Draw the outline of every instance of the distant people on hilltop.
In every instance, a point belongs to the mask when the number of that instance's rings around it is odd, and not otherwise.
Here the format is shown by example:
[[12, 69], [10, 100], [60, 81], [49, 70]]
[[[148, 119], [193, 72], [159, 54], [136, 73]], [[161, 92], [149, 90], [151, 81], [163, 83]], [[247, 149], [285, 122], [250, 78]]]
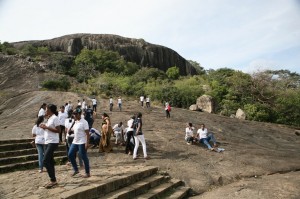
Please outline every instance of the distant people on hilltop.
[[97, 110], [97, 101], [94, 96], [92, 99], [93, 111], [96, 112]]
[[150, 97], [148, 95], [146, 98], [146, 107], [149, 108], [150, 108]]
[[141, 106], [143, 109], [144, 101], [144, 96], [142, 95], [141, 94], [140, 99]]
[[171, 107], [168, 101], [167, 103], [166, 101], [165, 106], [166, 118], [170, 118]]
[[119, 97], [117, 101], [119, 110], [120, 111], [122, 111], [122, 100], [120, 96]]
[[109, 109], [111, 113], [113, 110], [113, 100], [112, 95], [109, 100]]

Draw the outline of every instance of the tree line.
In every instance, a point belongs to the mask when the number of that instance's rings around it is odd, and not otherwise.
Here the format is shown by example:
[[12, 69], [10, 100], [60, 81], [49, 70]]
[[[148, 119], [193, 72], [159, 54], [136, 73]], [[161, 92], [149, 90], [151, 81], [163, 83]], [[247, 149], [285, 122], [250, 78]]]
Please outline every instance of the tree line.
[[[71, 56], [61, 52], [52, 52], [46, 47], [35, 47], [31, 45], [26, 45], [21, 49], [16, 49], [10, 44], [6, 42], [0, 44], [0, 52], [6, 54], [18, 54], [25, 57], [29, 56], [34, 60], [47, 60], [49, 69], [64, 76], [55, 80], [48, 80], [42, 83], [45, 89], [64, 90], [68, 90], [82, 92], [88, 95], [138, 96], [143, 95], [150, 96], [151, 100], [160, 102], [169, 101], [174, 107], [187, 108], [191, 105], [196, 103], [197, 98], [204, 94], [211, 95], [217, 104], [216, 113], [227, 116], [234, 114], [238, 108], [243, 109], [246, 113], [248, 120], [277, 123], [296, 126], [300, 127], [300, 75], [294, 72], [287, 70], [273, 70], [259, 71], [252, 74], [245, 73], [228, 68], [222, 68], [215, 70], [204, 70], [199, 63], [191, 60], [189, 62], [198, 70], [198, 75], [190, 76], [180, 76], [178, 66], [172, 66], [166, 71], [162, 71], [154, 67], [142, 67], [134, 63], [125, 61], [123, 57], [116, 52], [99, 49], [93, 50], [83, 49], [79, 55], [75, 56]], [[71, 79], [75, 79], [78, 83], [76, 87], [70, 83]]]

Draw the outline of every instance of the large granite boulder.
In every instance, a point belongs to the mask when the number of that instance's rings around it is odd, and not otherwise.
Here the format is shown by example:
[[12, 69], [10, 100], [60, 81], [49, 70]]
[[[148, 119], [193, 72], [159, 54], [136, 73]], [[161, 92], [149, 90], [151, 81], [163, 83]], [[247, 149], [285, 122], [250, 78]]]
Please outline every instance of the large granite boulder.
[[246, 114], [243, 110], [239, 108], [236, 113], [235, 117], [239, 119], [245, 120], [246, 118]]
[[203, 95], [197, 99], [197, 103], [196, 103], [199, 109], [201, 109], [201, 110], [209, 113], [213, 113], [215, 110], [215, 105], [214, 101], [212, 97], [208, 95]]
[[41, 46], [48, 46], [51, 50], [56, 51], [63, 51], [72, 55], [78, 55], [83, 48], [92, 49], [102, 49], [107, 50], [116, 51], [128, 61], [136, 63], [142, 66], [149, 67], [154, 67], [164, 71], [167, 71], [168, 68], [175, 66], [179, 67], [180, 75], [193, 75], [197, 74], [196, 69], [186, 60], [173, 50], [169, 48], [163, 46], [152, 44], [147, 42], [142, 39], [127, 38], [116, 35], [104, 34], [72, 34], [48, 40], [34, 41], [25, 41], [13, 43], [16, 48], [20, 48], [27, 44], [31, 44], [36, 47]]

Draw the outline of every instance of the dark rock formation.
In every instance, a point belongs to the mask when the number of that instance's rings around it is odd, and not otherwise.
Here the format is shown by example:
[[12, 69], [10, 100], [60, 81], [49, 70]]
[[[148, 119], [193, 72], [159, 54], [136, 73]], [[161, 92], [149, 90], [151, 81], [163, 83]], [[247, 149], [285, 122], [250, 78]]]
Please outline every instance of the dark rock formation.
[[48, 40], [36, 41], [26, 41], [13, 43], [15, 47], [19, 48], [24, 45], [29, 43], [35, 46], [48, 46], [51, 50], [58, 51], [64, 51], [70, 54], [75, 55], [79, 54], [83, 48], [94, 49], [101, 49], [115, 51], [119, 52], [120, 55], [123, 56], [126, 61], [134, 62], [142, 66], [147, 67], [154, 67], [159, 69], [165, 71], [170, 67], [176, 66], [179, 67], [180, 73], [182, 75], [192, 75], [197, 74], [196, 69], [186, 60], [173, 50], [169, 48], [163, 46], [151, 44], [146, 42], [142, 39], [137, 39], [127, 38], [115, 35], [103, 34], [72, 34]]

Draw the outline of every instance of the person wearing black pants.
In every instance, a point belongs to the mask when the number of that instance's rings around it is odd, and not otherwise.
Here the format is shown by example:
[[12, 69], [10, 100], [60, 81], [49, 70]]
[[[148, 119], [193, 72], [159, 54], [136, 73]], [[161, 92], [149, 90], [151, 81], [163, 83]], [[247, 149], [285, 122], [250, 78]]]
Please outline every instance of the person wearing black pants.
[[47, 170], [51, 182], [56, 182], [55, 171], [54, 164], [55, 166], [54, 156], [54, 152], [58, 147], [58, 143], [48, 143], [50, 144], [46, 144], [45, 146], [46, 150], [45, 148], [44, 160], [44, 164]]
[[60, 127], [60, 122], [58, 117], [57, 106], [56, 106], [52, 104], [48, 104], [46, 108], [46, 115], [44, 116], [48, 117], [48, 119], [46, 124], [40, 124], [40, 128], [43, 128], [45, 131], [45, 135], [44, 133], [46, 147], [43, 161], [46, 168], [49, 176], [50, 178], [50, 183], [47, 184], [43, 187], [47, 188], [51, 188], [57, 185], [57, 181], [56, 181], [54, 165], [55, 164], [54, 159], [54, 151], [58, 148], [59, 140], [59, 133], [61, 132]]
[[128, 127], [127, 130], [127, 134], [126, 145], [125, 152], [126, 154], [130, 154], [130, 156], [133, 152], [134, 151], [129, 149], [131, 149], [130, 142], [130, 141], [132, 137], [134, 141], [134, 134], [133, 136], [134, 132], [133, 124], [135, 117], [136, 116], [132, 116], [130, 120], [127, 123]]

